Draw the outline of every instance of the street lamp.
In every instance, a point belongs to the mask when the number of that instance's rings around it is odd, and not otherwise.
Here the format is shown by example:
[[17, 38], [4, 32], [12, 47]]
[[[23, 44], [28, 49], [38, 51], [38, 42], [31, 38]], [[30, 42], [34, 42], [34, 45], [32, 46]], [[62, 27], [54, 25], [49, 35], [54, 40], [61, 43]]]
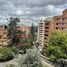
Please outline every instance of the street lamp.
[[61, 61], [61, 63], [60, 67], [65, 67], [64, 63], [64, 59], [59, 60]]

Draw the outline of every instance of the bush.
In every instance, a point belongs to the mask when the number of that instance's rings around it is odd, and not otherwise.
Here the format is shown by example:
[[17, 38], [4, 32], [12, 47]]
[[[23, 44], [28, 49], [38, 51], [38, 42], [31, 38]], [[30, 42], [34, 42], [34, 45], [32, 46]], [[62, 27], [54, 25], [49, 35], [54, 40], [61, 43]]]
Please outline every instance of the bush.
[[13, 48], [9, 48], [15, 53], [13, 54], [17, 54], [19, 52], [19, 48], [15, 47], [11, 47]]
[[31, 45], [24, 45], [23, 44], [22, 49], [27, 49], [31, 48]]
[[33, 46], [29, 45], [25, 44], [27, 45], [22, 45], [20, 48], [19, 46], [20, 50], [24, 50], [32, 48], [32, 47]]
[[13, 51], [9, 48], [0, 48], [0, 62], [7, 61], [11, 59], [13, 59], [13, 54], [12, 56]]

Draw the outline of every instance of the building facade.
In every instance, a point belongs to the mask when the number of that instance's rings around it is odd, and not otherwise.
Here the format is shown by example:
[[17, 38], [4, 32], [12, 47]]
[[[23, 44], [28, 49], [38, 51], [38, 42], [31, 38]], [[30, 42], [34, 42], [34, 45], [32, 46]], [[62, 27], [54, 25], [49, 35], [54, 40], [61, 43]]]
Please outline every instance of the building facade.
[[50, 17], [42, 18], [40, 24], [39, 22], [38, 30], [38, 34], [37, 41], [40, 45], [44, 46], [43, 45], [47, 46], [50, 39], [51, 32], [55, 31], [62, 32], [67, 32], [67, 9], [65, 9], [62, 14], [62, 15]]
[[2, 46], [4, 45], [2, 44], [7, 45], [8, 40], [7, 35], [7, 29], [4, 28], [4, 25], [1, 25], [0, 28], [0, 46]]
[[44, 19], [46, 18], [42, 18], [42, 19], [38, 26], [38, 32], [37, 37], [37, 41], [42, 47], [44, 43], [44, 24], [45, 26]]
[[50, 36], [52, 29], [52, 17], [47, 17], [45, 21], [43, 22], [45, 22], [44, 31], [44, 45], [47, 46], [48, 46], [48, 43]]
[[17, 29], [22, 31], [24, 33], [20, 35], [22, 36], [20, 37], [28, 37], [30, 32], [30, 27], [25, 25], [19, 25], [21, 26], [17, 26]]
[[53, 18], [53, 24], [52, 22], [53, 26], [53, 31], [56, 30], [62, 32], [67, 32], [67, 9], [65, 9], [62, 14], [63, 15], [55, 16]]
[[[9, 40], [7, 36], [7, 30], [9, 30], [5, 28], [5, 25], [0, 25], [0, 46], [3, 46], [8, 45]], [[30, 27], [23, 25], [19, 25], [21, 26], [17, 26], [17, 29], [22, 31], [22, 33], [17, 36], [21, 39], [25, 38], [29, 35]], [[18, 44], [21, 45], [21, 43]]]
[[52, 17], [47, 17], [49, 18], [43, 17], [40, 22], [38, 26], [38, 32], [37, 41], [43, 48], [44, 44], [46, 47], [47, 45], [51, 31], [51, 27], [53, 27], [51, 25]]

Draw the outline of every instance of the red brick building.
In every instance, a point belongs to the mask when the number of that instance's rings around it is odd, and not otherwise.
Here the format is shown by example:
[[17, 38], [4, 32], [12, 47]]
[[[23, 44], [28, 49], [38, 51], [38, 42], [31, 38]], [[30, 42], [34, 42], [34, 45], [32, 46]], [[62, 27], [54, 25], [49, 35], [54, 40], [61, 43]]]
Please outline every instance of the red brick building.
[[[4, 25], [0, 25], [0, 45], [8, 45], [8, 41], [7, 34], [7, 28], [6, 30]], [[17, 26], [17, 29], [22, 31], [22, 33], [17, 36], [21, 39], [27, 38], [26, 37], [29, 35], [30, 27], [23, 25], [19, 26]], [[18, 44], [21, 45], [21, 43]]]
[[67, 9], [65, 9], [62, 14], [62, 15], [55, 16], [51, 17], [47, 17], [46, 19], [46, 17], [41, 19], [41, 22], [39, 23], [38, 32], [38, 36], [37, 39], [39, 40], [37, 40], [42, 46], [47, 44], [49, 41], [49, 37], [50, 39], [51, 32], [56, 31], [63, 32], [67, 32]]
[[52, 22], [53, 26], [53, 30], [56, 30], [62, 32], [67, 32], [67, 9], [65, 9], [62, 14], [63, 15], [55, 16], [53, 18], [53, 24]]

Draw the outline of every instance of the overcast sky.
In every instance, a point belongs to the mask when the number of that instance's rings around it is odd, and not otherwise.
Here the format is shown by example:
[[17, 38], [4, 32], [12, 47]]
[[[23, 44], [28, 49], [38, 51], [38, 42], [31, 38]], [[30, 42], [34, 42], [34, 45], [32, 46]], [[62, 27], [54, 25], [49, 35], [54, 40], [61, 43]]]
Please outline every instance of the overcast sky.
[[25, 22], [25, 24], [31, 24], [29, 23], [34, 22], [36, 25], [38, 23], [41, 17], [46, 16], [52, 16], [56, 15], [61, 14], [62, 11], [66, 8], [67, 8], [67, 0], [0, 0], [0, 23], [2, 23], [2, 24], [6, 22], [7, 21], [3, 19], [6, 18], [7, 18], [11, 16], [15, 16], [20, 17], [23, 22]]

